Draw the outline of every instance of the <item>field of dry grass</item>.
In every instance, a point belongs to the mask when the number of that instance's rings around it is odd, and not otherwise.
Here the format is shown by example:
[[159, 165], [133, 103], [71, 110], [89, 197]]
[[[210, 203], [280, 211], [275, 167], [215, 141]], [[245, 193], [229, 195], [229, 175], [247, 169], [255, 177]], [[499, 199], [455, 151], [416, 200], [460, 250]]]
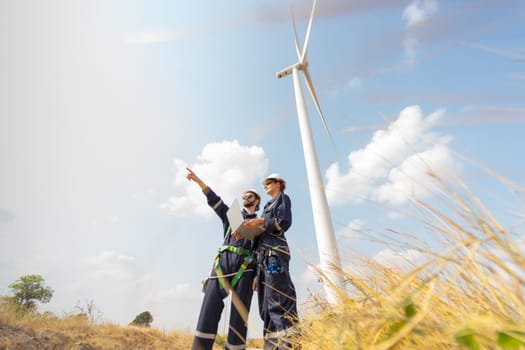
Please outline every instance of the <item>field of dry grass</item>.
[[348, 284], [348, 289], [340, 292], [340, 305], [327, 305], [321, 298], [312, 297], [311, 310], [301, 324], [304, 335], [296, 341], [301, 344], [303, 350], [334, 349], [458, 349], [525, 349], [525, 300], [523, 295], [525, 283], [525, 258], [523, 254], [523, 235], [503, 227], [491, 214], [480, 200], [459, 183], [452, 189], [447, 184], [439, 183], [443, 191], [440, 200], [433, 203], [414, 201], [414, 219], [422, 222], [435, 238], [442, 242], [441, 248], [432, 250], [417, 241], [417, 233], [407, 235], [391, 230], [391, 244], [403, 241], [404, 248], [416, 251], [420, 258], [418, 264], [408, 269], [386, 267], [369, 258], [355, 256], [353, 268], [343, 272]]

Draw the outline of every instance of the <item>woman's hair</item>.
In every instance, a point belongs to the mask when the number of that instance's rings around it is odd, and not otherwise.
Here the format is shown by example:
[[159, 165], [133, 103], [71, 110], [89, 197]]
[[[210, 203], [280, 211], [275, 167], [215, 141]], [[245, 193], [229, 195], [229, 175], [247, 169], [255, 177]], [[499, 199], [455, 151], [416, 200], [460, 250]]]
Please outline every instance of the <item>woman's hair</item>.
[[285, 182], [281, 180], [277, 180], [275, 181], [279, 183], [280, 192], [284, 192], [286, 188], [286, 182]]

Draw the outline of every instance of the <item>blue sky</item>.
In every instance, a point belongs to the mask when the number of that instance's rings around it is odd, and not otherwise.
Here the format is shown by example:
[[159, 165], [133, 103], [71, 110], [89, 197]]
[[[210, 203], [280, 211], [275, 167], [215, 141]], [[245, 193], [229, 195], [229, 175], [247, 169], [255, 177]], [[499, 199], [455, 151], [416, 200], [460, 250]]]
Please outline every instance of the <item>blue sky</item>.
[[[267, 173], [278, 172], [286, 178], [293, 205], [294, 223], [288, 234], [293, 256], [291, 267], [301, 303], [319, 286], [307, 265], [319, 262], [291, 78], [277, 80], [274, 73], [296, 62], [289, 1], [133, 1], [21, 0], [0, 2], [0, 167], [0, 294], [8, 294], [8, 285], [24, 274], [39, 273], [55, 291], [52, 301], [43, 307], [61, 315], [90, 299], [102, 311], [102, 320], [126, 325], [141, 311], [151, 310], [158, 328], [193, 331], [201, 301], [200, 282], [208, 273], [221, 238], [221, 224], [208, 207], [197, 186], [184, 180], [186, 166], [191, 167], [228, 202], [234, 200], [243, 188], [260, 188], [260, 181]], [[425, 230], [401, 213], [413, 210], [413, 199], [435, 200], [439, 191], [426, 174], [429, 167], [447, 182], [464, 181], [504, 225], [522, 237], [524, 166], [520, 156], [524, 147], [525, 117], [525, 3], [521, 1], [363, 1], [319, 0], [309, 43], [309, 69], [334, 142], [329, 139], [308, 97], [310, 116], [336, 234], [345, 266], [351, 268], [355, 252], [391, 264], [393, 257], [414, 254], [400, 246], [374, 242], [378, 236], [397, 241], [389, 229], [409, 232], [432, 243]], [[304, 38], [311, 1], [294, 1], [299, 37]], [[518, 184], [511, 190], [484, 170], [484, 165]], [[258, 336], [261, 328], [254, 300], [249, 335]]]

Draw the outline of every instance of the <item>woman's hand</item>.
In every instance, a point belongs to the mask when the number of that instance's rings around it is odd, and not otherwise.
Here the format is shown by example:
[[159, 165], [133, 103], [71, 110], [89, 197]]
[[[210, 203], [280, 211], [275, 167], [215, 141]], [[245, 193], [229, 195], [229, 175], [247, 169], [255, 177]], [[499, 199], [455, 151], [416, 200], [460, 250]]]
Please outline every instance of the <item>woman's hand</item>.
[[240, 233], [236, 231], [234, 231], [230, 234], [237, 240], [243, 239], [242, 238], [242, 237]]
[[245, 224], [247, 227], [254, 228], [261, 226], [263, 226], [265, 222], [264, 218], [260, 217], [262, 218], [259, 218], [249, 219], [245, 221]]

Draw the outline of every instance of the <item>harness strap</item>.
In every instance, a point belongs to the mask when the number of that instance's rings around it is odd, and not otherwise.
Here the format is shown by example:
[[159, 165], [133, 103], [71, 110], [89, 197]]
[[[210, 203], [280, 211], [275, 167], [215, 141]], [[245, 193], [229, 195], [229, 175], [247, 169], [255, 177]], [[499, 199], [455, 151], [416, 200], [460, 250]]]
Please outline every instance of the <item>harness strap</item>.
[[[218, 281], [221, 289], [225, 289], [228, 291], [236, 285], [243, 274], [246, 270], [249, 264], [253, 262], [254, 258], [251, 251], [242, 247], [238, 247], [229, 245], [224, 245], [219, 247], [217, 256], [215, 259], [215, 267], [216, 273], [218, 277]], [[220, 253], [225, 251], [229, 251], [241, 255], [245, 256], [245, 258], [239, 269], [233, 278], [229, 285], [220, 266]]]
[[220, 267], [220, 257], [218, 254], [217, 257], [215, 259], [215, 268], [218, 279], [219, 285], [221, 289], [226, 289], [225, 286], [225, 281], [224, 275], [221, 268]]
[[241, 255], [250, 255], [251, 253], [251, 251], [242, 247], [233, 246], [229, 245], [224, 245], [220, 247], [219, 246], [218, 252], [219, 254], [225, 251], [233, 252], [238, 254]]
[[246, 256], [244, 261], [241, 265], [241, 266], [232, 280], [231, 286], [232, 288], [236, 285], [238, 281], [246, 270], [249, 264], [254, 261], [254, 258], [251, 256]]
[[220, 266], [220, 259], [219, 254], [215, 260], [215, 269], [218, 277], [218, 281], [221, 289], [225, 289], [229, 291], [232, 288], [236, 285], [246, 270], [249, 264], [253, 262], [254, 258], [251, 256], [246, 256], [238, 271], [234, 276], [232, 280], [229, 285]]

